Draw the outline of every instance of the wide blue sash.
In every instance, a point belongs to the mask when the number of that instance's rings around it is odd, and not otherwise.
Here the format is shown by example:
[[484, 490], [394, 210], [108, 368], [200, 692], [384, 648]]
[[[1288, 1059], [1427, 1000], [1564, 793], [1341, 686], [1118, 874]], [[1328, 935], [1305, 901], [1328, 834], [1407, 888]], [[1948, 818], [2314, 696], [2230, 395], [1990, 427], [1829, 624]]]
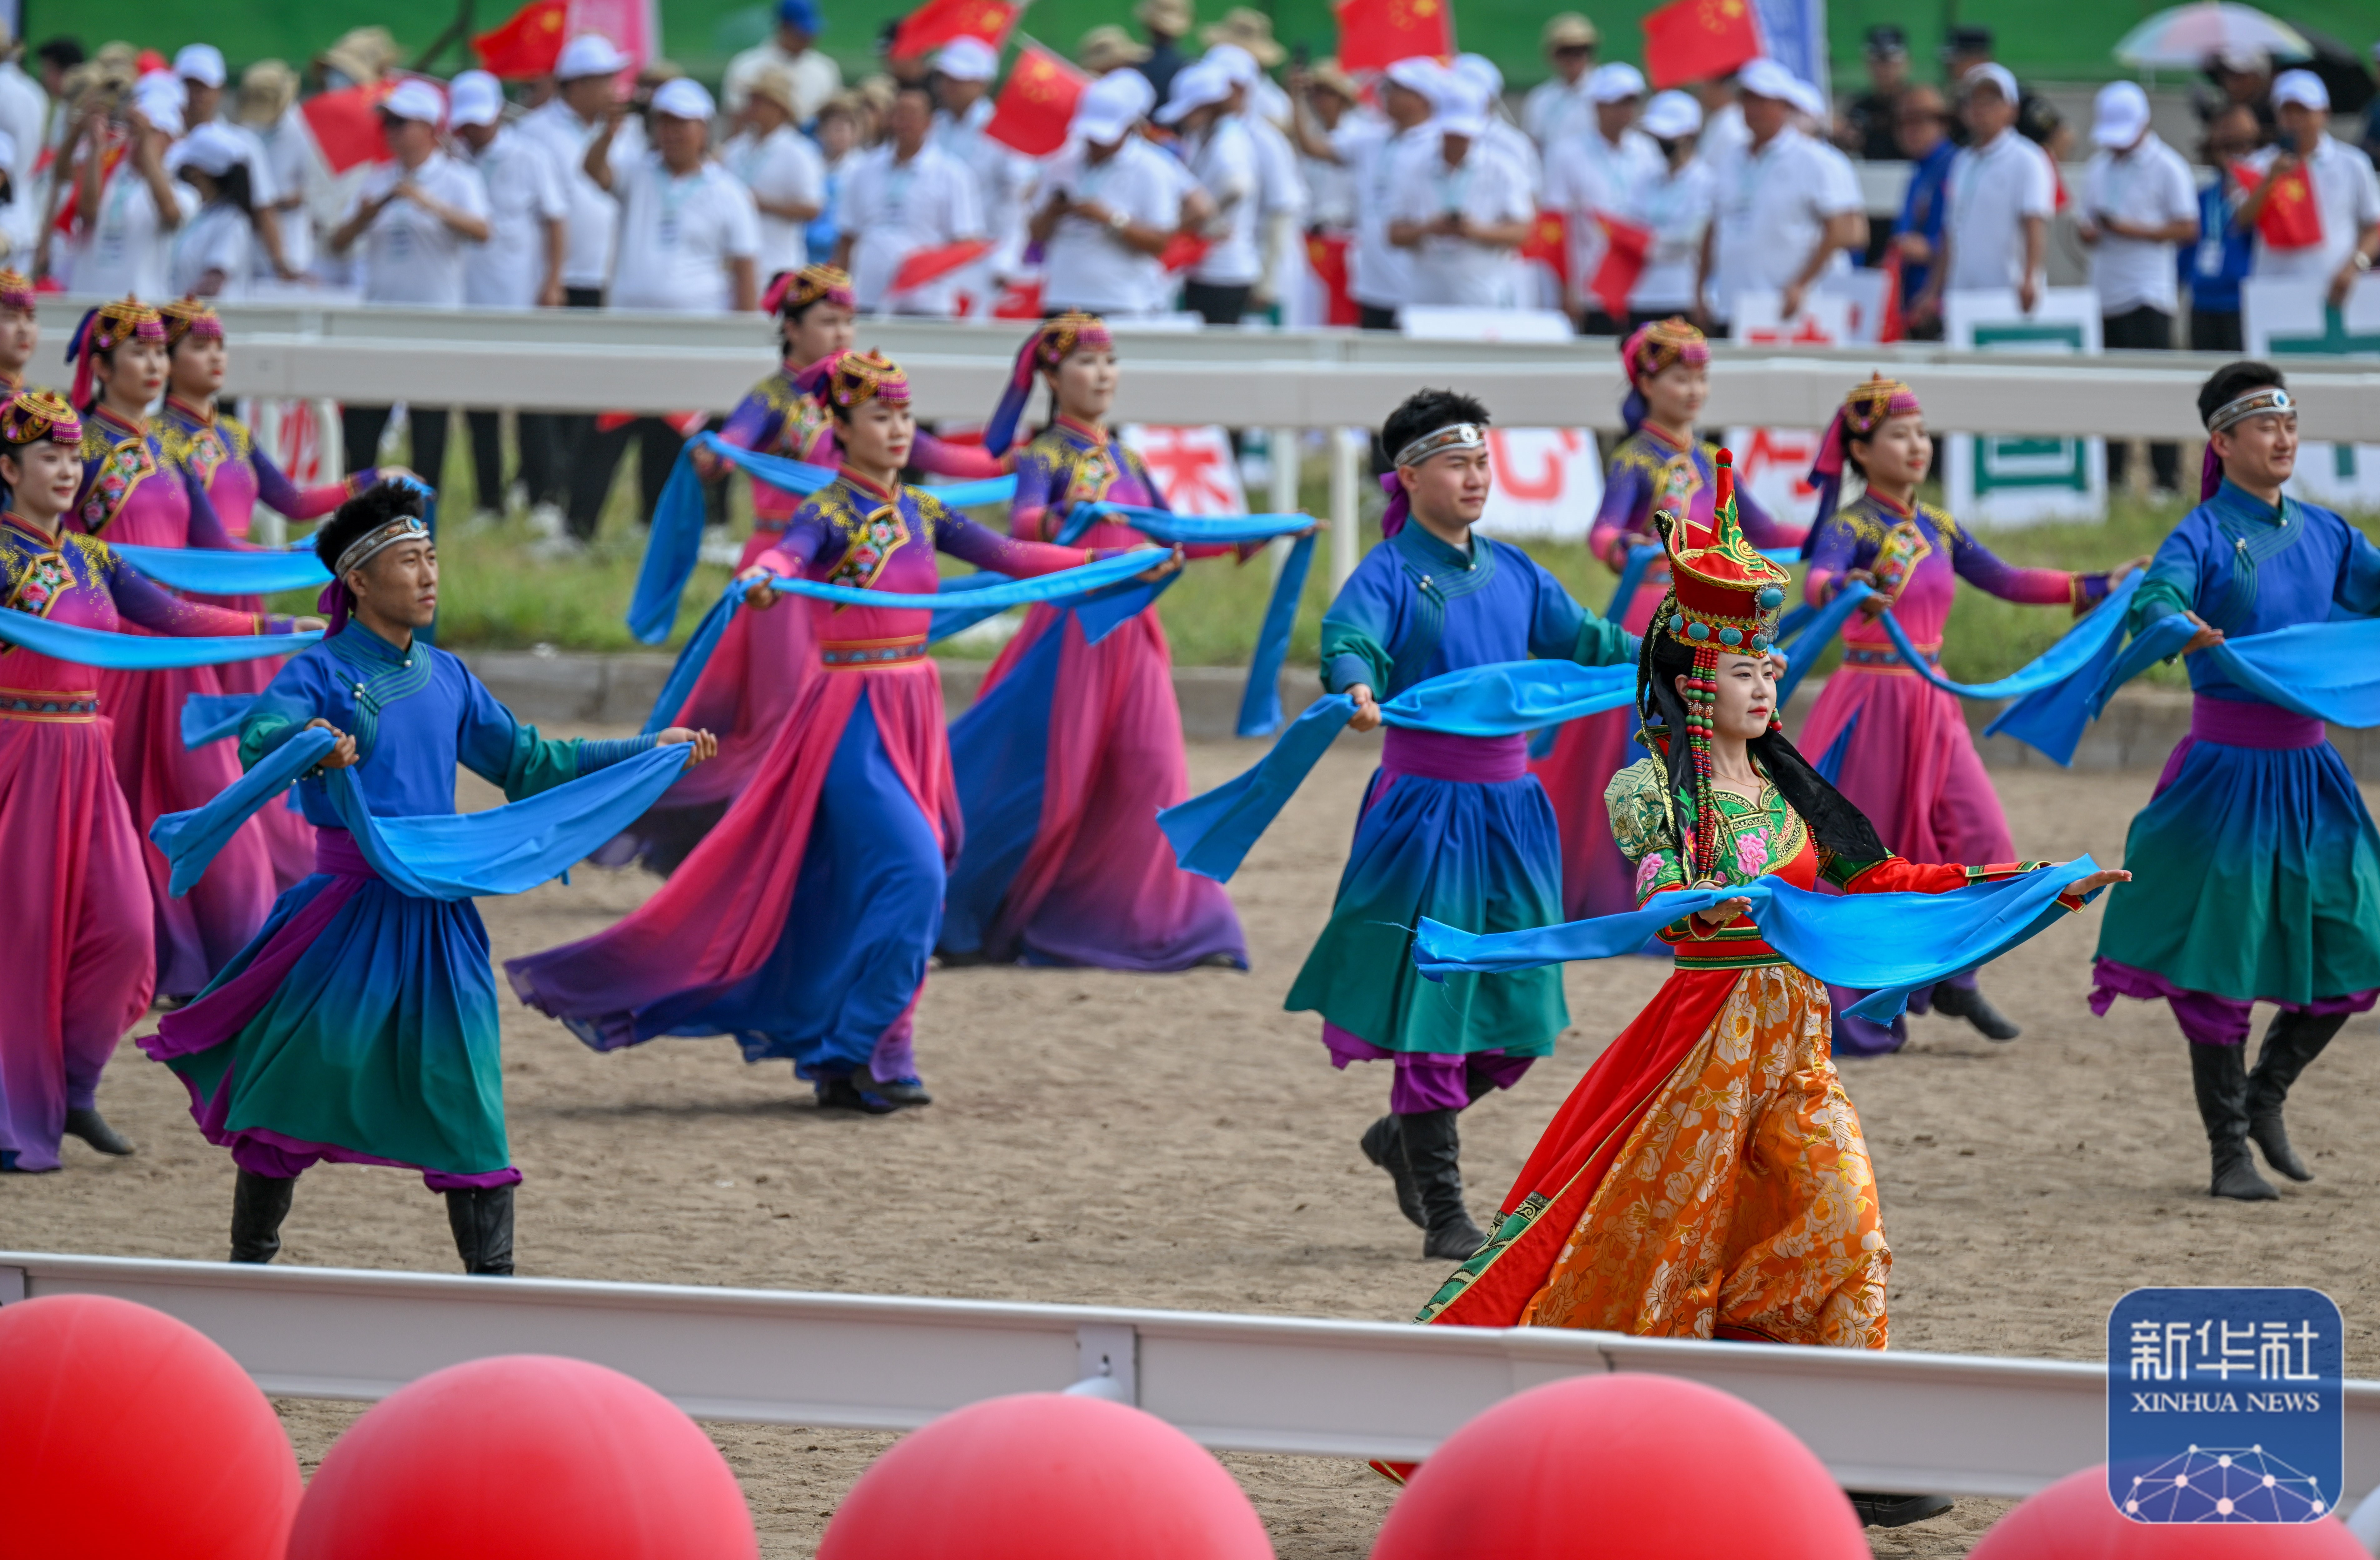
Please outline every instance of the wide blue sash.
[[217, 665], [298, 653], [322, 638], [319, 631], [281, 635], [178, 637], [138, 635], [52, 622], [25, 612], [0, 609], [0, 640], [53, 659], [109, 671], [155, 671]]
[[143, 574], [173, 588], [214, 596], [267, 595], [293, 589], [317, 589], [329, 583], [331, 575], [310, 546], [302, 550], [233, 550], [174, 548], [118, 544], [112, 550]]

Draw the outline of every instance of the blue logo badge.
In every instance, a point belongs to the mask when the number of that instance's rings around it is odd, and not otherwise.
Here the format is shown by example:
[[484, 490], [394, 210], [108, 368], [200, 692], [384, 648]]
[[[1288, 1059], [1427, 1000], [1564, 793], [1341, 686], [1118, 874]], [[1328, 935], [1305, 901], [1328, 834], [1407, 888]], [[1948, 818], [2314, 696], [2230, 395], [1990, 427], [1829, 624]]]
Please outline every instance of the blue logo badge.
[[2144, 1523], [2298, 1523], [2332, 1515], [2344, 1489], [2343, 1323], [2337, 1304], [2317, 1289], [2289, 1288], [2136, 1288], [2116, 1303], [2108, 1321], [2107, 1479], [2109, 1496], [2126, 1518]]

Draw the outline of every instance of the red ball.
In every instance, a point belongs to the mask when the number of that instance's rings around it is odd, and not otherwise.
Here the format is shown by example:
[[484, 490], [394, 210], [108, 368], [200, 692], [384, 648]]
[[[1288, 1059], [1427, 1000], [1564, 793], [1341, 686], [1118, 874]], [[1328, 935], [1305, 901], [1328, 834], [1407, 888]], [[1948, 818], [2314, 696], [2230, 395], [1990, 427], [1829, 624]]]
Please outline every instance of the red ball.
[[1970, 1560], [2370, 1560], [2369, 1554], [2340, 1521], [2325, 1518], [2293, 1524], [2155, 1525], [2130, 1521], [2118, 1511], [2107, 1494], [2106, 1466], [2100, 1465], [2067, 1477], [2031, 1496], [1995, 1524], [1970, 1553]]
[[64, 1294], [0, 1308], [0, 1421], [7, 1438], [0, 1456], [0, 1547], [10, 1554], [171, 1555], [179, 1560], [280, 1560], [302, 1488], [297, 1458], [270, 1402], [231, 1357], [205, 1336], [176, 1318], [128, 1301], [99, 1296]]
[[306, 1491], [287, 1548], [287, 1560], [758, 1560], [758, 1542], [749, 1510], [731, 1469], [705, 1433], [664, 1397], [629, 1377], [586, 1361], [539, 1355], [481, 1359], [433, 1373], [397, 1391], [364, 1414], [334, 1445]]
[[1372, 1560], [1868, 1560], [1871, 1552], [1852, 1505], [1816, 1457], [1778, 1421], [1735, 1397], [1690, 1381], [1648, 1374], [1573, 1376], [1508, 1397], [1464, 1424], [1421, 1466], [1394, 1505], [1372, 1550]]
[[1156, 1417], [1110, 1400], [1057, 1394], [1027, 1394], [983, 1401], [950, 1413], [899, 1441], [868, 1468], [836, 1511], [820, 1545], [817, 1560], [1271, 1560], [1273, 1552], [1262, 1523], [1232, 1476], [1198, 1444]]

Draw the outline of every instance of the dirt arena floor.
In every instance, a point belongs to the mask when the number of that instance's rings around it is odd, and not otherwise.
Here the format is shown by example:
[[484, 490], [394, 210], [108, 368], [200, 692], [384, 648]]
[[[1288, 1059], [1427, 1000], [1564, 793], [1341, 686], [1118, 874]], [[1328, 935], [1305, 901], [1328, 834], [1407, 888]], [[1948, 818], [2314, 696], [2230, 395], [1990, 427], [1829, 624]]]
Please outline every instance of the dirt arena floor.
[[[919, 1021], [919, 1054], [937, 1105], [884, 1119], [820, 1112], [783, 1063], [747, 1068], [727, 1040], [670, 1041], [600, 1057], [541, 1017], [511, 1006], [504, 1019], [511, 1143], [523, 1171], [517, 1252], [525, 1274], [1405, 1320], [1442, 1276], [1354, 1141], [1384, 1104], [1387, 1074], [1329, 1068], [1311, 1016], [1282, 1013], [1281, 999], [1329, 905], [1369, 759], [1352, 741], [1330, 756], [1232, 884], [1257, 968], [1166, 977], [980, 968], [934, 976]], [[2291, 1102], [2292, 1130], [2321, 1178], [2271, 1205], [2213, 1203], [2181, 1042], [2163, 1010], [2131, 1004], [2095, 1021], [2083, 1003], [2095, 908], [1990, 970], [1985, 988], [2027, 1032], [2003, 1046], [1942, 1019], [1919, 1020], [1906, 1052], [1842, 1066], [1875, 1155], [1893, 1251], [1892, 1341], [1925, 1350], [2094, 1359], [2114, 1299], [2147, 1284], [2307, 1284], [2326, 1289], [2348, 1313], [2350, 1374], [2380, 1376], [2380, 1349], [2364, 1320], [2380, 1301], [2380, 1056], [2374, 1018], [2353, 1020]], [[137, 1157], [109, 1161], [69, 1141], [64, 1173], [0, 1183], [0, 1245], [198, 1260], [224, 1255], [233, 1170], [191, 1128], [176, 1081], [127, 1043], [103, 1084], [102, 1107], [140, 1147]], [[1660, 964], [1633, 959], [1569, 969], [1573, 1025], [1556, 1058], [1466, 1115], [1463, 1137], [1475, 1211], [1492, 1208], [1556, 1104], [1663, 978]], [[441, 1208], [411, 1176], [331, 1166], [304, 1178], [286, 1232], [289, 1263], [449, 1271], [455, 1262]], [[890, 1436], [721, 1424], [710, 1428], [745, 1483], [769, 1556], [808, 1556], [835, 1503]], [[1229, 1456], [1286, 1560], [1365, 1555], [1392, 1493], [1359, 1465], [1320, 1458]], [[2022, 854], [2114, 860], [2155, 776], [2014, 770], [1997, 775]], [[594, 932], [642, 899], [650, 880], [582, 870], [576, 883], [484, 906], [499, 960]], [[1960, 1556], [2007, 1504], [1973, 1500], [1920, 1527], [1872, 1535], [1878, 1556]], [[281, 1408], [309, 1469], [358, 1409], [293, 1401]], [[1206, 787], [1250, 761], [1253, 744], [1193, 747], [1194, 780]]]

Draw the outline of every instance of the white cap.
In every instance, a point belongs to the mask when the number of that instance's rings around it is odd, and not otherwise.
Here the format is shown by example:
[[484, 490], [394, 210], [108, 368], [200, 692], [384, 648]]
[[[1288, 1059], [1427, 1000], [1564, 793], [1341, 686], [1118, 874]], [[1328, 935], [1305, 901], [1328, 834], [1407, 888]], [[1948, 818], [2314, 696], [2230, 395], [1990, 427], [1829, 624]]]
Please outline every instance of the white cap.
[[999, 64], [999, 53], [983, 40], [973, 36], [961, 36], [945, 44], [936, 55], [933, 68], [948, 79], [965, 81], [989, 81], [997, 75]]
[[233, 167], [246, 163], [249, 147], [239, 134], [222, 123], [210, 122], [198, 127], [175, 146], [173, 160], [176, 166], [192, 166], [212, 177], [220, 178]]
[[1148, 79], [1135, 69], [1115, 70], [1092, 81], [1079, 95], [1069, 133], [1089, 142], [1107, 146], [1121, 141], [1154, 104], [1154, 91]]
[[1639, 126], [1646, 134], [1660, 139], [1676, 139], [1700, 131], [1704, 117], [1700, 105], [1693, 96], [1681, 91], [1670, 90], [1656, 94], [1645, 106]]
[[554, 70], [556, 80], [566, 82], [589, 77], [616, 75], [630, 64], [626, 55], [601, 33], [589, 32], [570, 39], [561, 50]]
[[1599, 66], [1588, 79], [1588, 95], [1591, 101], [1599, 103], [1614, 103], [1643, 96], [1646, 87], [1645, 79], [1636, 67], [1622, 62], [1612, 62]]
[[1504, 80], [1500, 71], [1492, 61], [1481, 54], [1467, 53], [1457, 55], [1451, 65], [1453, 73], [1477, 87], [1490, 99], [1500, 96], [1504, 89]]
[[141, 79], [135, 87], [134, 104], [154, 127], [173, 137], [179, 137], [184, 131], [184, 92], [181, 81], [169, 73], [158, 72]]
[[2021, 91], [2011, 72], [1997, 62], [1985, 62], [1971, 68], [1962, 79], [1959, 89], [1962, 96], [1982, 86], [1990, 85], [2009, 104], [2017, 105], [2022, 100]]
[[1397, 61], [1389, 66], [1384, 73], [1385, 79], [1393, 85], [1415, 92], [1435, 103], [1442, 91], [1444, 80], [1450, 73], [1433, 57], [1418, 54]]
[[1178, 71], [1172, 79], [1167, 102], [1155, 116], [1160, 124], [1174, 125], [1195, 110], [1226, 101], [1234, 86], [1220, 65], [1204, 58]]
[[1786, 67], [1772, 58], [1759, 57], [1744, 63], [1738, 75], [1739, 92], [1798, 105], [1796, 88], [1798, 79]]
[[1790, 100], [1795, 108], [1804, 115], [1815, 118], [1823, 118], [1827, 113], [1827, 103], [1824, 95], [1814, 84], [1795, 77], [1791, 83], [1792, 91]]
[[2329, 94], [2322, 79], [2309, 70], [2292, 69], [2281, 73], [2273, 83], [2271, 100], [2276, 108], [2292, 103], [2309, 109], [2326, 112], [2331, 108]]
[[449, 83], [448, 122], [453, 127], [493, 125], [500, 119], [504, 100], [502, 88], [496, 78], [483, 70], [473, 69], [458, 73]]
[[201, 42], [188, 44], [176, 53], [173, 64], [173, 73], [179, 79], [211, 88], [221, 88], [226, 83], [227, 72], [224, 55], [215, 45]]
[[438, 126], [443, 118], [445, 106], [443, 99], [437, 88], [419, 78], [407, 78], [399, 82], [380, 104], [382, 112], [394, 117]]
[[677, 77], [662, 83], [653, 93], [650, 105], [655, 113], [680, 119], [708, 123], [716, 115], [716, 105], [710, 93], [698, 82], [688, 77]]
[[1250, 52], [1237, 43], [1222, 42], [1211, 45], [1197, 63], [1213, 65], [1221, 72], [1225, 80], [1233, 87], [1252, 86], [1264, 76], [1262, 67]]
[[2132, 81], [2116, 80], [2102, 88], [2095, 98], [2092, 137], [2096, 145], [2112, 150], [2131, 147], [2148, 128], [2152, 115], [2149, 102], [2143, 90]]
[[1433, 127], [1442, 135], [1453, 135], [1477, 139], [1487, 133], [1489, 122], [1486, 114], [1477, 108], [1467, 104], [1448, 109], [1439, 113], [1433, 121]]

